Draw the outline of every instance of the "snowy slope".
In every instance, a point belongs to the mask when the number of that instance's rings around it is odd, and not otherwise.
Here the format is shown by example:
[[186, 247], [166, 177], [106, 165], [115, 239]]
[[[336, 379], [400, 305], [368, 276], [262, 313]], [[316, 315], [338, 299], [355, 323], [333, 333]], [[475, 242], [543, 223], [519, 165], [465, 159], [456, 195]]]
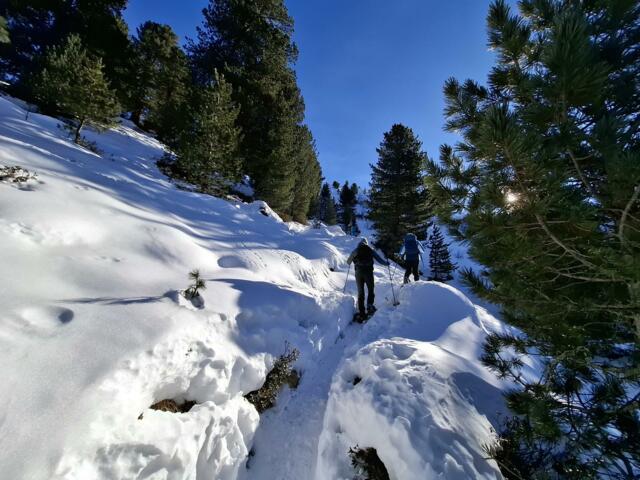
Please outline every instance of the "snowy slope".
[[[377, 448], [393, 479], [436, 478], [500, 478], [495, 465], [482, 458], [481, 445], [489, 440], [489, 426], [501, 408], [496, 380], [476, 360], [486, 331], [504, 327], [455, 288], [424, 282], [402, 289], [400, 308], [390, 306], [391, 287], [385, 270], [377, 270], [379, 313], [364, 327], [352, 324], [354, 280], [350, 278], [347, 295], [341, 294], [346, 272], [344, 260], [357, 241], [334, 229], [313, 229], [283, 222], [262, 203], [238, 204], [178, 189], [154, 167], [164, 148], [153, 139], [125, 125], [101, 134], [86, 132], [102, 152], [97, 155], [70, 143], [55, 119], [27, 113], [18, 102], [0, 97], [0, 165], [19, 165], [37, 173], [38, 179], [21, 186], [0, 182], [0, 371], [4, 382], [0, 394], [0, 477], [15, 479], [319, 479], [350, 478], [347, 449], [356, 444]], [[276, 407], [260, 416], [242, 396], [261, 385], [276, 356], [284, 352], [286, 341], [300, 350], [302, 380], [298, 390], [283, 392]], [[203, 309], [195, 308], [178, 293], [188, 285], [187, 272], [198, 267], [207, 283]], [[197, 403], [189, 412], [176, 414], [148, 409], [153, 403], [166, 398]], [[351, 382], [356, 374], [363, 380], [355, 386]]]

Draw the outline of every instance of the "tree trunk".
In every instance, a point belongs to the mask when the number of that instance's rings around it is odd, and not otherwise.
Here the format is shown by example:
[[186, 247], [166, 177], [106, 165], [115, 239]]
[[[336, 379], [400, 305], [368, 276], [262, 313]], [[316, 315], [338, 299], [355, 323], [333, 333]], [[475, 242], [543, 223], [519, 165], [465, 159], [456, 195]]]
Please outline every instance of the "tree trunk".
[[81, 119], [83, 120], [80, 120], [77, 127], [75, 131], [75, 134], [74, 143], [78, 144], [80, 140], [81, 136], [80, 137], [81, 131], [85, 123], [85, 119]]
[[131, 112], [131, 121], [137, 126], [141, 128], [142, 128], [141, 121], [142, 112], [140, 109], [136, 109]]

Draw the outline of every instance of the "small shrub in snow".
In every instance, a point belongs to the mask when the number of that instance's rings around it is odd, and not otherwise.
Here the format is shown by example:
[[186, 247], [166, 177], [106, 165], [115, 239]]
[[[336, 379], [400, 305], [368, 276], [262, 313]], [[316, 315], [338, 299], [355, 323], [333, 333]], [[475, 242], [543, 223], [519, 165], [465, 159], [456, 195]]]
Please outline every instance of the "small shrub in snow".
[[285, 384], [292, 388], [297, 388], [299, 381], [299, 374], [292, 367], [299, 357], [299, 352], [296, 348], [290, 349], [288, 345], [286, 346], [285, 353], [276, 360], [272, 369], [267, 375], [264, 383], [262, 387], [245, 395], [246, 399], [255, 406], [256, 410], [261, 413], [274, 406], [279, 392]]
[[197, 299], [200, 295], [199, 290], [205, 290], [206, 286], [204, 281], [201, 277], [198, 268], [189, 273], [189, 277], [193, 283], [184, 291], [184, 295], [186, 299], [192, 300]]
[[37, 174], [29, 171], [21, 167], [17, 166], [0, 166], [0, 181], [4, 182], [15, 183], [19, 184], [24, 183], [28, 181], [37, 179]]
[[353, 480], [391, 480], [384, 464], [379, 457], [375, 448], [370, 447], [363, 449], [357, 446], [354, 448], [349, 448], [349, 455], [351, 458], [351, 463], [356, 471], [356, 474], [353, 478]]

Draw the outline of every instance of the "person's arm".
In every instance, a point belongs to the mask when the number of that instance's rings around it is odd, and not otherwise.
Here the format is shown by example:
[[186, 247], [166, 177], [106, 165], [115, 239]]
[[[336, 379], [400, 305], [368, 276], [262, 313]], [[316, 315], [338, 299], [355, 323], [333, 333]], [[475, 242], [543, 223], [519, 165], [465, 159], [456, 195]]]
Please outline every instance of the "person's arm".
[[372, 249], [373, 255], [376, 260], [381, 264], [385, 266], [389, 266], [390, 264], [390, 263], [382, 258]]
[[353, 261], [356, 253], [356, 249], [355, 251], [354, 249], [347, 259], [347, 263], [350, 265]]

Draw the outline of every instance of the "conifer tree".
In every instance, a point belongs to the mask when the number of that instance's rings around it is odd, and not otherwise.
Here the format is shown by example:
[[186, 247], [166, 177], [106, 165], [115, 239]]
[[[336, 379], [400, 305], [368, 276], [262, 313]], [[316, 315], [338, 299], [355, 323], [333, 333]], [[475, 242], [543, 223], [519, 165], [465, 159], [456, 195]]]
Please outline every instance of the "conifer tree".
[[241, 161], [239, 157], [238, 148], [241, 132], [236, 123], [239, 108], [232, 101], [232, 86], [216, 71], [213, 84], [199, 89], [193, 94], [196, 95], [186, 128], [182, 133], [176, 151], [177, 158], [176, 167], [178, 175], [199, 187], [202, 192], [214, 194], [224, 194], [240, 177]]
[[[471, 80], [461, 83], [451, 78], [445, 85], [447, 129], [462, 134], [460, 145], [441, 148], [441, 162], [429, 164], [429, 184], [438, 204], [438, 213], [470, 246], [470, 255], [487, 267], [481, 276], [468, 271], [463, 275], [479, 296], [502, 305], [505, 319], [519, 328], [523, 335], [491, 335], [487, 341], [484, 362], [499, 374], [521, 385], [506, 396], [514, 417], [507, 423], [502, 441], [492, 452], [506, 474], [522, 478], [543, 479], [635, 478], [640, 468], [639, 436], [640, 338], [640, 127], [637, 116], [640, 111], [640, 3], [631, 1], [576, 2], [553, 0], [521, 0], [521, 14], [513, 13], [504, 1], [493, 2], [488, 15], [489, 44], [498, 55], [486, 88]], [[525, 354], [538, 357], [543, 367], [540, 379], [521, 375]]]
[[76, 35], [70, 35], [62, 45], [51, 48], [46, 55], [44, 61], [44, 68], [35, 81], [35, 88], [36, 96], [45, 107], [54, 112], [68, 117], [76, 123], [72, 128], [76, 144], [80, 141], [82, 128], [89, 123], [98, 128], [106, 128], [113, 124], [114, 117], [119, 111], [119, 106], [104, 76], [102, 61], [89, 54], [82, 44], [80, 38]]
[[253, 2], [242, 0], [211, 0], [204, 12], [204, 23], [198, 30], [197, 42], [191, 42], [188, 47], [196, 78], [199, 82], [206, 82], [214, 68], [220, 69], [234, 88], [234, 99], [240, 107], [238, 123], [244, 133], [241, 150], [244, 161], [244, 169], [251, 177], [258, 197], [265, 200], [285, 218], [289, 217], [294, 199], [296, 162], [301, 144], [296, 138], [304, 116], [304, 106], [292, 66], [297, 56], [297, 49], [292, 41], [293, 21], [289, 15], [283, 0], [257, 0]]
[[355, 211], [357, 196], [356, 198], [357, 186], [354, 184], [350, 187], [348, 181], [345, 182], [340, 191], [339, 200], [339, 220], [345, 231], [348, 231], [350, 225], [355, 218]]
[[317, 159], [317, 155], [312, 134], [308, 127], [305, 125], [297, 127], [299, 132], [296, 137], [299, 144], [295, 149], [297, 153], [296, 158], [296, 166], [294, 192], [293, 202], [291, 206], [290, 215], [293, 220], [301, 223], [305, 223], [312, 207], [313, 200], [319, 196], [322, 179], [322, 173], [320, 165]]
[[102, 58], [104, 66], [104, 74], [121, 102], [125, 101], [127, 91], [130, 87], [125, 74], [131, 56], [127, 25], [122, 16], [128, 0], [73, 1], [61, 0], [5, 0], [1, 13], [7, 17], [11, 42], [7, 44], [0, 43], [0, 79], [10, 82], [11, 90], [22, 97], [32, 100], [32, 80], [41, 69], [42, 54], [54, 46], [62, 44], [69, 35], [74, 34], [79, 36], [84, 46], [92, 56]]
[[132, 41], [133, 58], [131, 62], [132, 87], [129, 92], [129, 105], [132, 112], [132, 120], [137, 124], [155, 131], [162, 140], [174, 145], [177, 133], [181, 127], [182, 113], [187, 100], [190, 75], [186, 56], [178, 44], [178, 38], [169, 25], [163, 25], [152, 22], [146, 22], [138, 28], [137, 35]]
[[429, 263], [431, 274], [428, 280], [433, 280], [443, 282], [453, 279], [452, 273], [456, 266], [451, 261], [448, 246], [445, 242], [439, 227], [435, 224], [428, 240], [429, 254]]
[[334, 225], [338, 222], [334, 199], [329, 186], [328, 183], [324, 183], [320, 193], [318, 209], [318, 218], [324, 223], [328, 225]]
[[377, 164], [372, 166], [372, 173], [369, 216], [377, 233], [376, 243], [387, 255], [397, 250], [405, 233], [414, 233], [418, 239], [424, 239], [431, 214], [427, 191], [425, 187], [423, 169], [427, 156], [421, 150], [422, 144], [410, 128], [396, 123], [390, 131], [384, 134], [384, 139], [377, 151], [379, 158]]

